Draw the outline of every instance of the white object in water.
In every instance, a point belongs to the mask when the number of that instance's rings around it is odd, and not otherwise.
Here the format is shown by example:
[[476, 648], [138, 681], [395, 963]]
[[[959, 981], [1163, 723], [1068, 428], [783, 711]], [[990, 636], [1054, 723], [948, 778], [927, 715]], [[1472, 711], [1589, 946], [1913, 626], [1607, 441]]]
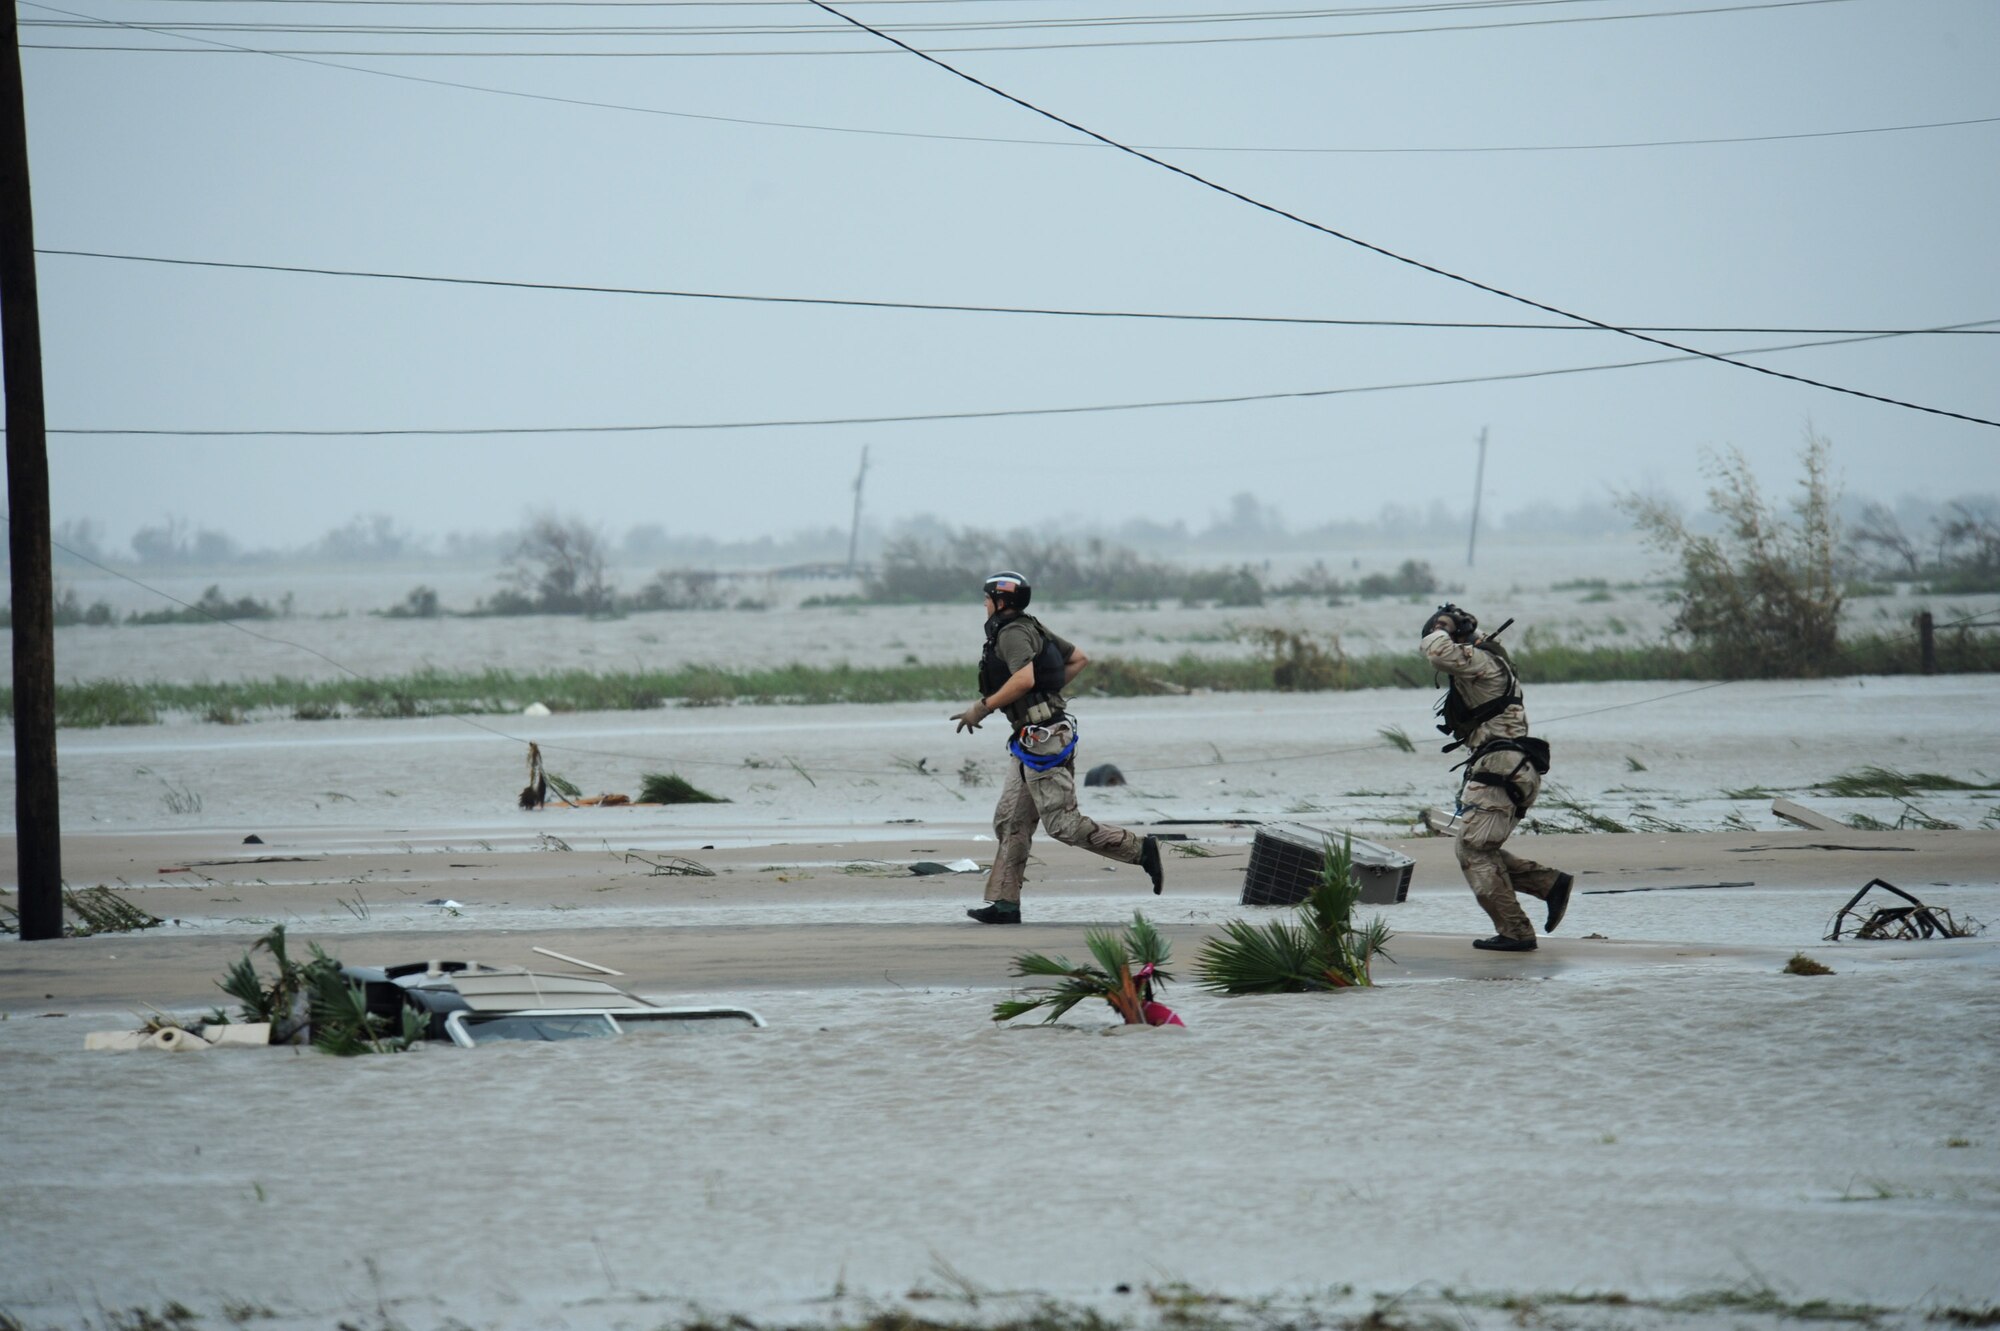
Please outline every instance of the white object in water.
[[198, 1034], [176, 1027], [166, 1027], [157, 1031], [145, 1041], [142, 1047], [174, 1052], [205, 1052], [212, 1046]]
[[269, 1046], [272, 1023], [221, 1023], [204, 1026], [201, 1031], [202, 1038], [212, 1045], [217, 1047], [234, 1045], [251, 1046]]
[[533, 702], [523, 709], [522, 715], [530, 717], [543, 717], [551, 715], [551, 711], [546, 705], [539, 702]]

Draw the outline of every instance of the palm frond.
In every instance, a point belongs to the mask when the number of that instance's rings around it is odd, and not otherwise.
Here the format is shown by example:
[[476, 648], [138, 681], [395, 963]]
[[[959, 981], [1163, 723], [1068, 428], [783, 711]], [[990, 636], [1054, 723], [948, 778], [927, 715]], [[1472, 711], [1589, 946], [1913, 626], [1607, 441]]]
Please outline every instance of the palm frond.
[[1107, 930], [1091, 929], [1085, 935], [1086, 946], [1108, 978], [1115, 979], [1121, 972], [1130, 969], [1129, 953], [1123, 936]]
[[1305, 929], [1278, 921], [1258, 926], [1245, 921], [1232, 921], [1225, 924], [1223, 936], [1209, 940], [1196, 960], [1203, 988], [1225, 994], [1296, 992], [1324, 986], [1316, 980], [1324, 971], [1312, 936]]
[[219, 988], [239, 1004], [243, 1021], [266, 1022], [272, 1019], [265, 989], [247, 953], [226, 970], [222, 979], [217, 982]]
[[1196, 960], [1204, 989], [1225, 994], [1302, 992], [1372, 985], [1370, 962], [1375, 955], [1385, 955], [1390, 930], [1379, 916], [1358, 930], [1353, 925], [1354, 908], [1360, 903], [1361, 884], [1353, 872], [1351, 837], [1337, 844], [1326, 842], [1321, 877], [1298, 910], [1298, 923], [1274, 922], [1260, 926], [1237, 920], [1226, 925], [1222, 936], [1210, 940]]
[[1031, 953], [1012, 958], [1011, 975], [1060, 978], [1063, 983], [996, 1003], [992, 1013], [995, 1022], [1004, 1022], [1045, 1008], [1044, 1024], [1054, 1022], [1080, 1002], [1090, 998], [1103, 998], [1130, 1024], [1144, 1024], [1143, 995], [1133, 972], [1149, 964], [1154, 967], [1149, 981], [1157, 987], [1173, 978], [1160, 967], [1171, 958], [1169, 945], [1141, 913], [1135, 912], [1133, 925], [1122, 934], [1100, 929], [1088, 930], [1085, 943], [1097, 964], [1072, 964], [1067, 958]]
[[1172, 977], [1162, 969], [1170, 960], [1170, 946], [1155, 926], [1140, 913], [1135, 911], [1134, 922], [1126, 935], [1128, 952], [1132, 963], [1142, 966], [1149, 964], [1155, 966], [1155, 983], [1171, 981]]

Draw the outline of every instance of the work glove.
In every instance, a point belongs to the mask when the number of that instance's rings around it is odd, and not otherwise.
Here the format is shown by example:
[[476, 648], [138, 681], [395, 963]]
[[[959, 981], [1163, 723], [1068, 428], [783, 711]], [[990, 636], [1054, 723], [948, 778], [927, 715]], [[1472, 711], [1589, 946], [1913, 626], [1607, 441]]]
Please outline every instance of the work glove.
[[952, 718], [956, 723], [955, 732], [976, 731], [984, 720], [991, 715], [993, 709], [986, 706], [983, 699], [975, 702], [962, 712]]

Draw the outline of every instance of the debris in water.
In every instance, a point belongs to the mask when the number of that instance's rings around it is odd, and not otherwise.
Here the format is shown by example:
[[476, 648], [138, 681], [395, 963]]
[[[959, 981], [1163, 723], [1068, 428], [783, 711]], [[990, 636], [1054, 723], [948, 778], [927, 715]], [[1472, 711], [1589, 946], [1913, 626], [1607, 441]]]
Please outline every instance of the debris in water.
[[519, 807], [525, 810], [537, 809], [543, 806], [546, 801], [548, 785], [538, 744], [529, 742], [527, 755], [528, 783], [519, 796]]
[[[1969, 937], [1983, 931], [1984, 925], [1970, 917], [1961, 926], [1946, 908], [1927, 906], [1915, 896], [1880, 878], [1871, 880], [1837, 912], [1825, 937], [1826, 941], [1840, 941], [1844, 936], [1859, 940], [1915, 940], [1936, 937]], [[1850, 920], [1861, 900], [1877, 886], [1902, 898], [1909, 905], [1880, 907], [1863, 920]]]
[[635, 860], [650, 867], [649, 877], [666, 876], [716, 876], [713, 870], [693, 860], [677, 856], [666, 856], [659, 860], [651, 859], [637, 852], [629, 852], [622, 858], [626, 864]]
[[721, 803], [730, 801], [701, 790], [676, 774], [648, 773], [642, 776], [641, 801], [648, 804]]
[[1773, 815], [1806, 830], [1819, 831], [1843, 831], [1850, 830], [1846, 825], [1837, 820], [1789, 799], [1773, 797], [1771, 811]]

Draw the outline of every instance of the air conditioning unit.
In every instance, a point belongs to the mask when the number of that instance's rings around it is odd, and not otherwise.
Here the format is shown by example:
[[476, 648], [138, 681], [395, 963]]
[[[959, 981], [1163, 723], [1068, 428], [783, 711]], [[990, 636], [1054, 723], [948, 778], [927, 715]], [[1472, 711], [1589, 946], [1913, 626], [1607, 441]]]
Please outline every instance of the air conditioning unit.
[[[1244, 880], [1241, 904], [1249, 906], [1295, 906], [1306, 899], [1323, 873], [1328, 842], [1338, 847], [1346, 835], [1343, 831], [1291, 823], [1268, 824], [1256, 832]], [[1354, 874], [1361, 884], [1361, 902], [1375, 904], [1394, 904], [1406, 900], [1415, 864], [1409, 856], [1377, 843], [1354, 837], [1351, 844]]]

